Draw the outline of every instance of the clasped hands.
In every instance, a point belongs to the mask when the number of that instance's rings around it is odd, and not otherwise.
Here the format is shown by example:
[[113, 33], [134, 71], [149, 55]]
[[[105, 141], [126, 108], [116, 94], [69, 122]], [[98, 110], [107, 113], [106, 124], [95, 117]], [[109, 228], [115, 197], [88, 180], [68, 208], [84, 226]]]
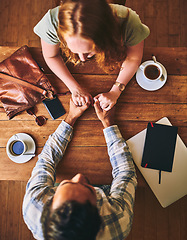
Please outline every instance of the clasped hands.
[[[98, 118], [102, 123], [104, 128], [108, 127], [114, 124], [114, 115], [115, 107], [114, 107], [108, 111], [103, 110], [101, 107], [98, 99], [95, 99], [94, 104], [93, 104], [96, 114]], [[77, 119], [89, 108], [90, 104], [88, 102], [81, 106], [76, 106], [72, 99], [70, 99], [70, 103], [69, 112], [66, 117], [65, 120], [69, 125], [73, 126]]]
[[110, 110], [116, 103], [118, 98], [120, 95], [121, 94], [111, 90], [109, 92], [105, 93], [98, 94], [98, 95], [93, 98], [92, 97], [89, 93], [82, 89], [75, 90], [77, 91], [72, 92], [72, 99], [75, 104], [75, 105], [79, 106], [79, 107], [84, 105], [88, 103], [93, 105], [93, 102], [97, 100], [98, 100], [101, 108], [102, 109], [106, 111]]

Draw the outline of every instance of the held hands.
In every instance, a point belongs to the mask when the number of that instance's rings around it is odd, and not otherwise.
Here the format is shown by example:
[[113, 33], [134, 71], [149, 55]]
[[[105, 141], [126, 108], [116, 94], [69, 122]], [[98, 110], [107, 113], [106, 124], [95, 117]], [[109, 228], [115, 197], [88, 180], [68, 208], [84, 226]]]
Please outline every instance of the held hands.
[[119, 96], [120, 96], [120, 92], [112, 91], [112, 90], [106, 93], [103, 93], [99, 94], [93, 98], [95, 99], [93, 100], [98, 100], [100, 104], [100, 106], [103, 110], [108, 111], [113, 108], [113, 107], [116, 103]]
[[[114, 107], [108, 111], [103, 110], [100, 106], [100, 104], [98, 100], [96, 99], [94, 104], [94, 108], [98, 118], [102, 123], [104, 127], [105, 128], [110, 126], [114, 124], [114, 119], [115, 107]], [[88, 108], [90, 104], [88, 103], [87, 103], [80, 107], [75, 105], [72, 99], [70, 99], [70, 103], [69, 112], [65, 119], [66, 122], [72, 126], [73, 126], [76, 121]]]
[[80, 106], [78, 107], [85, 105], [85, 104], [89, 104], [90, 106], [90, 103], [93, 104], [93, 99], [91, 95], [87, 92], [81, 88], [79, 88], [72, 92], [72, 99], [75, 105]]
[[[109, 92], [105, 93], [101, 93], [94, 97], [94, 101], [97, 100], [99, 101], [100, 105], [101, 108], [106, 111], [110, 110], [116, 104], [117, 100], [119, 97], [121, 93], [117, 87], [117, 90], [111, 89]], [[74, 91], [72, 91], [72, 99], [75, 105], [81, 107], [79, 106], [83, 106], [85, 104], [93, 105], [93, 99], [91, 95], [88, 92], [81, 88], [79, 88]]]
[[70, 103], [69, 112], [65, 120], [65, 122], [66, 122], [72, 126], [73, 126], [76, 121], [83, 113], [87, 108], [88, 110], [88, 108], [90, 104], [88, 103], [87, 103], [80, 107], [76, 105], [75, 104], [72, 99], [70, 99]]
[[98, 100], [96, 98], [94, 105], [95, 111], [99, 120], [101, 121], [104, 127], [105, 128], [106, 128], [114, 124], [114, 119], [115, 107], [114, 107], [108, 111], [103, 110], [100, 106], [100, 104]]

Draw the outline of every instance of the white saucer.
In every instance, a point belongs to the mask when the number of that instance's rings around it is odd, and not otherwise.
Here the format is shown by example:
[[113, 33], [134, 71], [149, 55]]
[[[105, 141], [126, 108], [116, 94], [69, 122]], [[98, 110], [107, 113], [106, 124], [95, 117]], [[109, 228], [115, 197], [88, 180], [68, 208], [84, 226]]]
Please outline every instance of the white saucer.
[[[164, 66], [160, 63], [159, 63], [161, 66], [163, 70], [164, 80], [162, 81], [159, 80], [152, 82], [147, 81], [143, 75], [143, 73], [141, 69], [139, 67], [136, 73], [136, 79], [138, 84], [144, 89], [150, 91], [154, 91], [159, 89], [166, 83], [167, 77], [167, 72]], [[146, 63], [154, 63], [153, 59], [148, 61], [147, 61], [143, 63], [142, 64], [143, 67]]]
[[26, 154], [35, 154], [36, 146], [34, 141], [32, 137], [29, 135], [25, 133], [18, 133], [14, 135], [8, 140], [6, 147], [6, 151], [8, 156], [13, 162], [18, 163], [24, 163], [30, 160], [33, 156], [34, 155], [28, 155], [14, 156], [10, 153], [9, 148], [10, 143], [14, 140], [20, 139], [25, 142], [26, 146], [27, 144], [27, 149], [25, 153]]

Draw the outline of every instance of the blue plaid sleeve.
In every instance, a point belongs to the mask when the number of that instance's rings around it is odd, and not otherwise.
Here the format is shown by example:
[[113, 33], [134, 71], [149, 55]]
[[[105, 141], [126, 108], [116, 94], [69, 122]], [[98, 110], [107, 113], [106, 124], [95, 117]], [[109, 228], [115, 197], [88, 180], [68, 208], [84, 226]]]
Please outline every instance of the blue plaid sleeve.
[[53, 196], [55, 192], [55, 188], [54, 186], [56, 174], [56, 167], [59, 162], [62, 158], [67, 146], [71, 139], [73, 130], [71, 126], [64, 121], [63, 120], [54, 133], [50, 135], [41, 153], [38, 157], [38, 160], [32, 172], [31, 177], [28, 182], [26, 188], [26, 192], [24, 197], [22, 209], [23, 213], [23, 217], [26, 224], [33, 234], [36, 239], [43, 239], [41, 224], [40, 220], [43, 207], [47, 200]]
[[[102, 196], [102, 201], [97, 201], [103, 203], [98, 205], [102, 214], [103, 224], [97, 239], [102, 239], [102, 237], [107, 236], [107, 239], [124, 239], [129, 233], [131, 229], [133, 216], [133, 208], [135, 196], [135, 191], [137, 184], [135, 169], [131, 153], [116, 124], [115, 125], [104, 129], [104, 133], [106, 141], [111, 164], [112, 166], [112, 171], [113, 179], [109, 194], [106, 196]], [[97, 198], [101, 197], [99, 193]]]
[[51, 135], [49, 137], [41, 153], [38, 157], [38, 160], [32, 172], [32, 175], [27, 186], [27, 190], [30, 185], [35, 186], [37, 184], [41, 185], [54, 186], [56, 174], [56, 167], [59, 162], [62, 158], [67, 146], [71, 139], [72, 135], [72, 127], [64, 121], [62, 121], [62, 122], [58, 127], [55, 132]]

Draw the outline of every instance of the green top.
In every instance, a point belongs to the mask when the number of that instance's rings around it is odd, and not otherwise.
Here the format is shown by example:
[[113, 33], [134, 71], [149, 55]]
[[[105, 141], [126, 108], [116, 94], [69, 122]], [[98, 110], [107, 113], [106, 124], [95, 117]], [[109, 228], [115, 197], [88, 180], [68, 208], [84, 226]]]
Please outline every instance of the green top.
[[[146, 38], [147, 38], [150, 33], [150, 31], [148, 27], [142, 23], [140, 19], [138, 14], [136, 14], [136, 12], [131, 9], [121, 5], [115, 4], [110, 4], [111, 7], [113, 12], [118, 16], [122, 29], [124, 44], [127, 46], [133, 46], [139, 43]], [[34, 32], [42, 39], [46, 42], [50, 44], [58, 44], [60, 41], [58, 37], [57, 31], [58, 25], [58, 20], [59, 6], [57, 7], [49, 10], [40, 21], [34, 28]]]

